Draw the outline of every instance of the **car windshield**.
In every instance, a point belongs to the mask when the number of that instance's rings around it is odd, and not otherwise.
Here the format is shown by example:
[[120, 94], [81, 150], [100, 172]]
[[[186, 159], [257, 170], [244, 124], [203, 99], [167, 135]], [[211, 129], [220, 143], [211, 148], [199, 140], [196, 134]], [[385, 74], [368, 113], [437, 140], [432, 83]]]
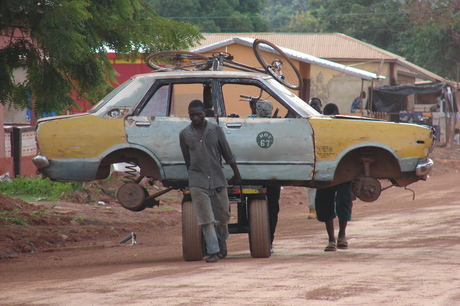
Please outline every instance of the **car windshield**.
[[283, 100], [302, 117], [309, 117], [317, 115], [321, 115], [317, 111], [310, 106], [304, 101], [290, 91], [283, 85], [274, 79], [265, 79], [265, 81], [269, 83], [271, 87], [276, 89], [276, 91]]
[[108, 102], [121, 91], [125, 88], [131, 83], [133, 82], [133, 79], [129, 79], [120, 85], [108, 94], [96, 104], [87, 112], [91, 113], [95, 113], [96, 112], [103, 106]]
[[119, 86], [106, 96], [88, 111], [91, 113], [101, 112], [100, 111], [104, 112], [110, 107], [116, 106], [132, 108], [140, 101], [145, 94], [152, 83], [152, 78], [148, 76], [139, 75], [128, 80]]

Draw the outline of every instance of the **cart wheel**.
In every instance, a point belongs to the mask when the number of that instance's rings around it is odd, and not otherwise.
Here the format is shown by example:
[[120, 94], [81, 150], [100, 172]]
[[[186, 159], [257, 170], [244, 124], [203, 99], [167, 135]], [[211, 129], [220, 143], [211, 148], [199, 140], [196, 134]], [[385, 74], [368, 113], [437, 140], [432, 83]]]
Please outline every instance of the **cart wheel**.
[[271, 256], [270, 249], [270, 242], [268, 210], [267, 199], [253, 199], [249, 204], [249, 221], [250, 225], [249, 232], [249, 242], [250, 246], [251, 256], [255, 258], [267, 258]]
[[203, 259], [204, 255], [204, 249], [203, 245], [204, 243], [202, 237], [201, 226], [198, 225], [192, 203], [191, 201], [187, 201], [182, 204], [182, 235], [183, 257], [185, 261], [198, 261]]

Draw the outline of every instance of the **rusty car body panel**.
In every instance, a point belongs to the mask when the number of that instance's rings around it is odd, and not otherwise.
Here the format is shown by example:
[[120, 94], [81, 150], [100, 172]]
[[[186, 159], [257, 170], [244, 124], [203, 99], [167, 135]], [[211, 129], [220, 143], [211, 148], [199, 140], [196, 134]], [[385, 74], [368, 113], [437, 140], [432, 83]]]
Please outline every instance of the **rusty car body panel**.
[[[84, 115], [40, 119], [37, 125], [37, 137], [40, 153], [35, 160], [40, 172], [51, 179], [62, 181], [89, 181], [108, 177], [112, 163], [128, 162], [139, 167], [141, 175], [162, 181], [165, 186], [187, 186], [186, 168], [181, 154], [178, 137], [180, 131], [190, 123], [187, 113], [188, 103], [193, 99], [201, 99], [211, 114], [206, 118], [222, 127], [235, 154], [244, 183], [265, 185], [269, 182], [284, 185], [320, 187], [333, 185], [367, 176], [377, 179], [386, 179], [398, 186], [403, 186], [426, 177], [432, 167], [428, 155], [434, 141], [432, 128], [424, 126], [380, 121], [367, 118], [346, 116], [325, 116], [318, 113], [298, 97], [267, 75], [258, 73], [219, 71], [153, 73], [138, 75], [121, 85]], [[279, 117], [273, 118], [246, 117], [250, 114], [248, 103], [240, 100], [240, 94], [258, 95], [281, 109]], [[225, 166], [226, 175], [231, 176], [231, 170]]]

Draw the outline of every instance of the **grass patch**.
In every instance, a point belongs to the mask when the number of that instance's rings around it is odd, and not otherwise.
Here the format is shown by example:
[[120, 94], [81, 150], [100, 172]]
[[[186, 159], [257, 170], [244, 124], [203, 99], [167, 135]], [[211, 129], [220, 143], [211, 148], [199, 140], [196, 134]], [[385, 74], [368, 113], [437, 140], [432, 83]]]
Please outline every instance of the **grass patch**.
[[169, 206], [164, 206], [160, 208], [160, 212], [164, 212], [171, 211], [175, 210], [175, 209]]
[[173, 195], [164, 195], [160, 198], [164, 200], [177, 201], [181, 201], [182, 199], [182, 197], [181, 196]]
[[21, 213], [16, 209], [12, 211], [8, 211], [0, 212], [0, 220], [4, 220], [13, 222], [15, 224], [20, 225], [27, 226], [28, 224], [27, 220], [22, 218], [13, 217], [13, 215]]
[[82, 184], [75, 182], [56, 182], [52, 181], [48, 178], [33, 177], [33, 178], [21, 176], [14, 178], [11, 182], [5, 181], [0, 182], [0, 192], [11, 197], [20, 198], [24, 200], [36, 199], [51, 201], [55, 201], [62, 198], [63, 196], [71, 194], [82, 189]]
[[19, 225], [28, 226], [28, 223], [26, 219], [20, 218], [10, 217], [4, 216], [0, 216], [0, 220], [4, 220], [13, 222], [15, 224]]
[[81, 216], [79, 217], [73, 217], [72, 220], [75, 221], [79, 222], [83, 222], [85, 219], [85, 218]]

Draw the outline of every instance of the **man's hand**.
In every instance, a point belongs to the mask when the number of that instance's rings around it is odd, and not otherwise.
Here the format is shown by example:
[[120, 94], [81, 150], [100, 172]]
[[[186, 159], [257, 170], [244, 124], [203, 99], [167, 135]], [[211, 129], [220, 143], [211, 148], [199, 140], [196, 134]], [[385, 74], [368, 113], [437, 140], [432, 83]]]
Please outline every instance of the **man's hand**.
[[234, 164], [230, 164], [230, 166], [232, 169], [234, 173], [233, 177], [227, 182], [231, 185], [241, 185], [241, 176], [238, 168], [236, 163], [232, 163]]
[[238, 175], [234, 175], [228, 182], [229, 185], [241, 185], [241, 177]]

